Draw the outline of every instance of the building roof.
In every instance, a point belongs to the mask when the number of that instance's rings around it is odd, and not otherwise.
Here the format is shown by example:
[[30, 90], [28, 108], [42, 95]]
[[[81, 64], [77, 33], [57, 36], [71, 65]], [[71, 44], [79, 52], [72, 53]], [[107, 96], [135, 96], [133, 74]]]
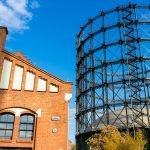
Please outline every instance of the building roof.
[[3, 49], [2, 51], [8, 55], [9, 55], [22, 62], [26, 64], [31, 67], [32, 67], [41, 72], [50, 77], [59, 81], [60, 82], [69, 84], [73, 84], [73, 82], [66, 82], [59, 78], [41, 69], [33, 65], [26, 56], [23, 56], [25, 55], [21, 52], [19, 52], [11, 53]]

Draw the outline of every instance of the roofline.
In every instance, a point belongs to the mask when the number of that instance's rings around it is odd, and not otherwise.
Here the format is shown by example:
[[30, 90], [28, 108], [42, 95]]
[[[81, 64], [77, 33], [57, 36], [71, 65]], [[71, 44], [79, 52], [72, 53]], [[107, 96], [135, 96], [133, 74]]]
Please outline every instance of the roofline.
[[73, 85], [73, 82], [65, 82], [64, 80], [64, 83]]
[[2, 52], [3, 52], [9, 55], [22, 62], [26, 64], [26, 65], [30, 65], [28, 66], [32, 67], [41, 72], [57, 80], [60, 82], [67, 84], [69, 84], [73, 85], [73, 82], [66, 82], [59, 78], [41, 69], [35, 66], [29, 62], [26, 61], [21, 59], [13, 54], [14, 53], [11, 53], [3, 49]]

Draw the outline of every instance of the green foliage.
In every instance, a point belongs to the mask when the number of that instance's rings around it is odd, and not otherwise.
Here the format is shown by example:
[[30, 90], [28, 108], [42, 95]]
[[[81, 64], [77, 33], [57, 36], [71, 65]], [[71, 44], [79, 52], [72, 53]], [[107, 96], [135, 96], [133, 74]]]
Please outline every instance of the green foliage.
[[136, 132], [136, 136], [135, 138], [131, 137], [131, 136], [128, 132], [124, 133], [120, 133], [116, 127], [108, 126], [106, 127], [101, 129], [99, 134], [96, 134], [88, 139], [87, 142], [91, 150], [144, 150], [144, 146], [147, 142], [147, 141], [144, 136], [142, 131], [138, 129]]

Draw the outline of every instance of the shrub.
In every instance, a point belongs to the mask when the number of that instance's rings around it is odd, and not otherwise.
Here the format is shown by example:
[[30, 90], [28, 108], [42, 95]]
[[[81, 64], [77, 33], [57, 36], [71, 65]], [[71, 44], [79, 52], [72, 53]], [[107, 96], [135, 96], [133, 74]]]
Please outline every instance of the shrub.
[[87, 140], [87, 143], [90, 149], [93, 150], [144, 150], [144, 147], [147, 142], [146, 138], [144, 137], [143, 132], [139, 129], [137, 130], [134, 138], [128, 133], [130, 132], [120, 133], [116, 127], [111, 126], [107, 126], [107, 127], [101, 129], [99, 134], [96, 134], [91, 137]]

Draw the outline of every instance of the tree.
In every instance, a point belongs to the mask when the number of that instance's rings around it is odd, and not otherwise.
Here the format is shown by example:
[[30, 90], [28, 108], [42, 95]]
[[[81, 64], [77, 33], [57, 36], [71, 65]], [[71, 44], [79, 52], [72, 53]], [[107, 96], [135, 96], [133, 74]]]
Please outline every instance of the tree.
[[120, 133], [116, 127], [111, 126], [107, 126], [107, 127], [101, 129], [99, 134], [96, 134], [88, 139], [87, 142], [91, 150], [142, 150], [144, 149], [144, 145], [148, 142], [147, 141], [144, 136], [142, 131], [138, 129], [136, 132], [136, 136], [134, 139], [129, 133], [129, 132], [124, 133]]
[[74, 144], [72, 144], [72, 146], [71, 150], [76, 150], [76, 145]]
[[76, 145], [71, 142], [73, 141], [69, 140], [68, 141], [68, 150], [76, 150]]

